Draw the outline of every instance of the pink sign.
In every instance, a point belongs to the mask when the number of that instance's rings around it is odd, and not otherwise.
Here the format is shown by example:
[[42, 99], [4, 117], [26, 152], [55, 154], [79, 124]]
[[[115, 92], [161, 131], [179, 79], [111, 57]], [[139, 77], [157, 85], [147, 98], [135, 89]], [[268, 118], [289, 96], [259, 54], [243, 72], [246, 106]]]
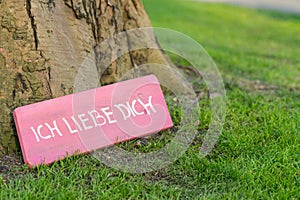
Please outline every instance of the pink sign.
[[65, 157], [79, 153], [85, 153], [121, 142], [136, 138], [143, 137], [160, 131], [172, 127], [173, 125], [160, 85], [157, 79], [154, 75], [147, 76], [106, 86], [95, 89], [61, 97], [54, 99], [17, 108], [13, 113], [20, 143], [25, 163], [30, 167], [42, 164], [48, 164], [61, 159]]

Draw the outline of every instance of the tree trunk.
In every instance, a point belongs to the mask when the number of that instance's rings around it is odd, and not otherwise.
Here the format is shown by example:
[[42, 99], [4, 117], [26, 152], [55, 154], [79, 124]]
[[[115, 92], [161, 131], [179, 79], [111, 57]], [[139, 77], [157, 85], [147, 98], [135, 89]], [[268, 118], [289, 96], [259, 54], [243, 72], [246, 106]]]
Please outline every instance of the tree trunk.
[[[150, 22], [140, 0], [0, 0], [0, 104], [1, 108], [0, 123], [0, 155], [19, 151], [18, 141], [12, 117], [12, 112], [16, 107], [64, 95], [73, 92], [74, 79], [80, 65], [89, 54], [95, 58], [95, 65], [98, 71], [102, 75], [101, 84], [111, 83], [116, 81], [129, 69], [155, 60], [156, 63], [170, 63], [162, 51], [144, 50], [129, 52], [116, 61], [103, 73], [102, 59], [112, 59], [112, 55], [116, 49], [96, 45], [120, 32], [140, 27], [151, 27]], [[138, 39], [127, 37], [129, 47], [131, 41]], [[149, 36], [153, 41], [154, 35]], [[141, 39], [134, 42], [142, 42]]]

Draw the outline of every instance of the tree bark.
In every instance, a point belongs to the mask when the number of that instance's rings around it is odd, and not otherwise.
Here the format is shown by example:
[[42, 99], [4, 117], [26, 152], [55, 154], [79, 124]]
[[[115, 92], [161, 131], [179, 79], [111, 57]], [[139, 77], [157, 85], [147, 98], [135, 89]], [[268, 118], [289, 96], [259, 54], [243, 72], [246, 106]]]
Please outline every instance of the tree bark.
[[[11, 112], [17, 107], [68, 94], [73, 92], [74, 78], [81, 64], [88, 55], [92, 55], [95, 59], [95, 65], [98, 71], [102, 75], [101, 84], [115, 83], [128, 69], [151, 62], [171, 64], [162, 51], [144, 50], [130, 52], [113, 62], [105, 72], [101, 63], [106, 59], [111, 59], [116, 49], [97, 45], [116, 34], [123, 31], [141, 27], [150, 27], [151, 24], [140, 0], [23, 0], [0, 0], [0, 104], [1, 108], [0, 123], [0, 154], [6, 154], [18, 151], [19, 146]], [[129, 47], [131, 42], [142, 42], [147, 36], [143, 36], [135, 38], [126, 38]], [[149, 35], [147, 39], [154, 40], [154, 35]]]

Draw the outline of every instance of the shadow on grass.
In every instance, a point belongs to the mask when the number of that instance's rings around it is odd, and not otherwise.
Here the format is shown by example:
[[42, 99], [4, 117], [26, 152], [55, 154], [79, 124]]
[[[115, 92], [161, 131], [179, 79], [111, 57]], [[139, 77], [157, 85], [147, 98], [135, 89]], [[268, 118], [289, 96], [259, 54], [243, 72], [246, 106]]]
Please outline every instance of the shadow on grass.
[[272, 18], [276, 20], [285, 21], [289, 21], [298, 22], [299, 24], [300, 20], [300, 12], [299, 14], [286, 12], [282, 12], [274, 10], [258, 9], [257, 9], [260, 15], [264, 15], [264, 16]]

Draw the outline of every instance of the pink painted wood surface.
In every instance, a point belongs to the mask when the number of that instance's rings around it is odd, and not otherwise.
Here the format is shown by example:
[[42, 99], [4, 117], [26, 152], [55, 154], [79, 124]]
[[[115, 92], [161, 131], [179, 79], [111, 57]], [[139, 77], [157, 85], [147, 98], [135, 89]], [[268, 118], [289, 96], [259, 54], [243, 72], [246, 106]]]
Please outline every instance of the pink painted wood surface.
[[172, 127], [173, 125], [160, 85], [157, 79], [154, 75], [147, 76], [110, 85], [78, 93], [17, 108], [13, 113], [23, 156], [25, 163], [30, 167], [36, 166], [42, 164], [48, 164], [74, 154], [91, 152], [91, 151], [113, 145], [117, 143], [140, 137], [143, 137]]

